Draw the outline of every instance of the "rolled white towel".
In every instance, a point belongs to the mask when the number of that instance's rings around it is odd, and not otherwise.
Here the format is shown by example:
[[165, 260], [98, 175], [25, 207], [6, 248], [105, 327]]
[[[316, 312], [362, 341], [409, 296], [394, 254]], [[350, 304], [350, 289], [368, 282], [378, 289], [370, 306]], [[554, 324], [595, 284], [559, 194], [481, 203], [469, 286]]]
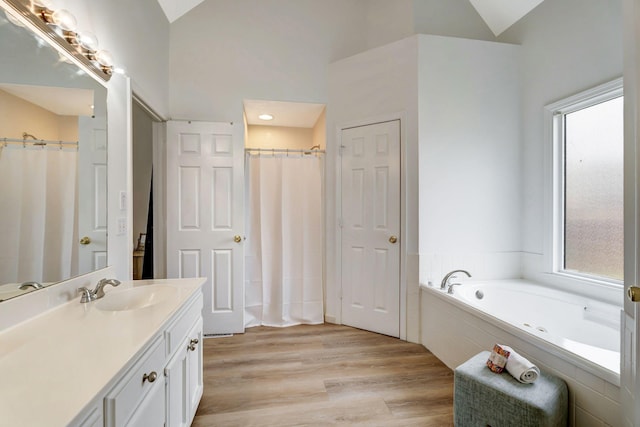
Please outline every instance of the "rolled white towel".
[[536, 381], [540, 375], [540, 371], [538, 367], [522, 356], [520, 355], [511, 348], [507, 346], [501, 346], [506, 350], [510, 352], [505, 368], [515, 379], [522, 383], [530, 384]]

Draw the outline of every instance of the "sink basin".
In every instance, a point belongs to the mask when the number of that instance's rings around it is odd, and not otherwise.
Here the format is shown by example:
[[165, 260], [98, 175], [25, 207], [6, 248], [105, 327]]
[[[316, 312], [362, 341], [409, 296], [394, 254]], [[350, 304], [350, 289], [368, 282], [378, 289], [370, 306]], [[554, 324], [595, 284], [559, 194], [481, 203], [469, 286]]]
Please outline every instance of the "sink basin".
[[120, 311], [135, 310], [153, 306], [174, 298], [178, 296], [178, 289], [174, 287], [165, 285], [147, 285], [123, 290], [118, 290], [107, 293], [104, 297], [95, 302], [96, 309], [106, 311]]

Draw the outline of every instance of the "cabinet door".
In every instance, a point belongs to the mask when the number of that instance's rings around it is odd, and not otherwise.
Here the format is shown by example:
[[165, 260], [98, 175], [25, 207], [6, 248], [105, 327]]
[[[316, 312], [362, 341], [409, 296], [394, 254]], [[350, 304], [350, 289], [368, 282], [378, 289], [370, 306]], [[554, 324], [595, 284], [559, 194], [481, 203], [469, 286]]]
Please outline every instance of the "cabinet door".
[[165, 369], [166, 385], [166, 413], [167, 427], [182, 427], [187, 426], [188, 416], [187, 412], [188, 406], [187, 371], [188, 352], [187, 347], [187, 340], [185, 338], [174, 356], [167, 365]]
[[127, 424], [127, 427], [163, 427], [165, 424], [165, 389], [163, 381], [157, 381], [136, 410], [132, 417]]
[[187, 372], [188, 378], [187, 382], [189, 401], [188, 399], [189, 417], [189, 423], [191, 423], [194, 417], [203, 393], [203, 327], [202, 320], [199, 320], [188, 335], [189, 343], [187, 359]]

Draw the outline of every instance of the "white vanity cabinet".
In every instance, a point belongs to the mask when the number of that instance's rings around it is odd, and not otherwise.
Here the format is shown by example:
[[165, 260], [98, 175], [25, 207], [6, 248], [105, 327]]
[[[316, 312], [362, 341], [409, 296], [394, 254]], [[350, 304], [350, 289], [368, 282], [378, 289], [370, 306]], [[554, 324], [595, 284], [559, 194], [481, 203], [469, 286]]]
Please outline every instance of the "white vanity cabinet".
[[167, 406], [166, 427], [179, 427], [190, 426], [203, 393], [203, 370], [202, 347], [202, 321], [200, 318], [193, 326], [164, 370], [167, 382]]
[[163, 330], [158, 333], [146, 350], [108, 393], [104, 399], [104, 427], [141, 427], [186, 426], [190, 425], [202, 395], [202, 294], [198, 292], [198, 297], [192, 300], [171, 319]]
[[[79, 297], [60, 303], [40, 315], [27, 319], [18, 316], [12, 325], [0, 331], [0, 426], [43, 426], [104, 427], [190, 425], [202, 395], [202, 315], [204, 278], [178, 278], [158, 280], [123, 281], [117, 289], [110, 287], [103, 299], [82, 304]], [[102, 271], [73, 279], [55, 292], [73, 292], [79, 287], [96, 282], [111, 273]], [[7, 302], [17, 304], [12, 310], [19, 312], [26, 306], [20, 299], [47, 297], [48, 288], [32, 296], [26, 295]], [[37, 410], [32, 405], [38, 401]]]

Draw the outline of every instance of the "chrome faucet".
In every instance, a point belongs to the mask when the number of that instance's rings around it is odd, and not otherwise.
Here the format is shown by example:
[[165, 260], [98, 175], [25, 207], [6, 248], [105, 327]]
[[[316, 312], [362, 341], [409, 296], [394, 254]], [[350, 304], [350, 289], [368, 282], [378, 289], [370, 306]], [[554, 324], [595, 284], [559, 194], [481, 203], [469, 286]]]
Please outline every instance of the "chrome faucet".
[[29, 281], [27, 282], [23, 282], [19, 287], [20, 290], [25, 290], [30, 287], [34, 289], [43, 289], [44, 287], [43, 285], [37, 282], [33, 281]]
[[78, 292], [82, 294], [80, 302], [85, 303], [96, 300], [101, 298], [105, 296], [104, 287], [107, 285], [118, 286], [121, 282], [116, 279], [108, 279], [104, 278], [97, 283], [96, 288], [92, 291], [85, 287], [78, 288]]
[[470, 273], [469, 273], [465, 270], [453, 270], [445, 275], [441, 283], [441, 289], [443, 289], [447, 288], [447, 292], [450, 294], [454, 293], [453, 292], [453, 286], [457, 285], [461, 285], [461, 283], [450, 283], [449, 280], [458, 277], [453, 275], [456, 273], [463, 273], [467, 275], [468, 277], [472, 277]]

